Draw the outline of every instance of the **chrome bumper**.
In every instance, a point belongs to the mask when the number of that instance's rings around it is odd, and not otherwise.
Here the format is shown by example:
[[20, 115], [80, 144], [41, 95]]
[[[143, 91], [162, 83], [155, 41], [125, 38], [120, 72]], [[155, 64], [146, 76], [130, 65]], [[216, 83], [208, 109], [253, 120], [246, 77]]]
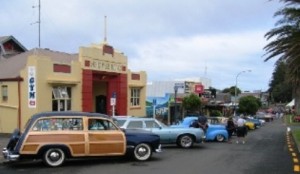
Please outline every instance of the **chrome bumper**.
[[4, 158], [8, 161], [17, 161], [18, 160], [20, 155], [18, 154], [13, 154], [8, 150], [6, 149], [8, 148], [3, 148], [2, 153]]
[[155, 148], [155, 152], [159, 153], [162, 152], [161, 145], [161, 143], [156, 150]]

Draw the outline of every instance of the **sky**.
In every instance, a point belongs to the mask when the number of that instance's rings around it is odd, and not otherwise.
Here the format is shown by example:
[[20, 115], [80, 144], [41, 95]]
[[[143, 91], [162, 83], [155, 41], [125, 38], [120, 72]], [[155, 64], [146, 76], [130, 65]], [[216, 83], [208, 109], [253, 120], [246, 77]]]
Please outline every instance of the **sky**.
[[[264, 36], [268, 31], [275, 27], [275, 23], [279, 20], [273, 14], [284, 6], [277, 0], [177, 0], [70, 0], [66, 1], [58, 0], [41, 0], [41, 34], [41, 48], [48, 48], [52, 50], [70, 53], [79, 53], [79, 47], [102, 43], [106, 32], [107, 42], [117, 50], [122, 52], [128, 57], [128, 66], [131, 71], [147, 71], [147, 82], [160, 81], [170, 81], [178, 79], [205, 77], [211, 79], [211, 86], [221, 90], [235, 85], [243, 91], [267, 90], [273, 73], [276, 59], [264, 62], [266, 57], [264, 47], [268, 42]], [[1, 0], [0, 21], [0, 36], [7, 36], [12, 35], [29, 50], [38, 47], [38, 0]], [[105, 33], [105, 23], [104, 16], [107, 16]]]

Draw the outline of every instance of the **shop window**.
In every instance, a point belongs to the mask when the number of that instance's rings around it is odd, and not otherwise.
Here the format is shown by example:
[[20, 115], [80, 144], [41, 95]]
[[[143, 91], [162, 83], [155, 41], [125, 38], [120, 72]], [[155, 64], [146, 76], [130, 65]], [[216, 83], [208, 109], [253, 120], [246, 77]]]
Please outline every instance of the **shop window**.
[[52, 110], [55, 111], [66, 111], [71, 110], [71, 87], [60, 86], [58, 87], [53, 87], [52, 96]]
[[132, 88], [131, 91], [131, 106], [140, 106], [140, 93], [141, 89], [139, 88]]
[[2, 85], [1, 88], [2, 100], [3, 102], [7, 102], [8, 98], [8, 86], [6, 85]]

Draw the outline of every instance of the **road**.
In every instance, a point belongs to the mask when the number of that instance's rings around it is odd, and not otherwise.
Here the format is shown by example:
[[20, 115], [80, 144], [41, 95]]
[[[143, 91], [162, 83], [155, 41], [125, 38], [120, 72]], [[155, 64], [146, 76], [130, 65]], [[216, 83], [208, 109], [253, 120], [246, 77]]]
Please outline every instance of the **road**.
[[[183, 149], [173, 146], [164, 146], [162, 153], [153, 155], [153, 160], [145, 162], [137, 162], [129, 159], [109, 158], [82, 160], [69, 160], [64, 166], [57, 168], [53, 168], [45, 167], [40, 161], [11, 164], [0, 164], [0, 173], [11, 174], [17, 173], [32, 174], [41, 174], [45, 173], [49, 174], [53, 173], [58, 174], [86, 174], [93, 173], [117, 174], [121, 173], [134, 174], [184, 174], [194, 174], [198, 173], [217, 174], [264, 174], [268, 173], [277, 174], [289, 174], [293, 173], [293, 161], [287, 145], [286, 127], [281, 120], [274, 120], [261, 128], [248, 133], [246, 144], [208, 142], [196, 145], [191, 149]], [[237, 138], [233, 136], [233, 141]]]

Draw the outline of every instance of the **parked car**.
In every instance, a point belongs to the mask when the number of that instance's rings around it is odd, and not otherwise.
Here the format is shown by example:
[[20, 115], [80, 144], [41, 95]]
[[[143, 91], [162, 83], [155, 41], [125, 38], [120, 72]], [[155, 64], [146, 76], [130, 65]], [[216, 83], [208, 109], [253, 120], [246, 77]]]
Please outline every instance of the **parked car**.
[[7, 161], [13, 161], [22, 160], [26, 158], [41, 158], [45, 164], [52, 167], [56, 167], [62, 165], [66, 158], [85, 157], [110, 156], [117, 156], [132, 155], [136, 160], [143, 161], [147, 160], [151, 157], [153, 152], [160, 152], [160, 137], [157, 135], [150, 132], [129, 130], [123, 131], [115, 124], [111, 118], [105, 115], [96, 113], [74, 112], [44, 112], [33, 115], [28, 121], [23, 131], [21, 133], [17, 128], [13, 133], [7, 147], [2, 150], [4, 157]]
[[258, 120], [260, 119], [248, 118], [246, 120], [247, 122], [251, 122], [255, 124], [254, 125], [255, 129], [260, 128], [262, 125], [261, 121]]
[[160, 136], [160, 140], [161, 144], [176, 144], [181, 147], [184, 148], [190, 148], [192, 147], [194, 143], [201, 143], [203, 140], [204, 134], [203, 130], [194, 128], [195, 129], [184, 128], [180, 128], [172, 127], [168, 126], [154, 118], [147, 118], [129, 117], [125, 118], [116, 116], [114, 118], [120, 127], [126, 129], [140, 129], [150, 131]]
[[[245, 119], [246, 121], [245, 125], [248, 131], [249, 130], [254, 130], [255, 128], [255, 124], [254, 123], [249, 121]], [[239, 117], [234, 117], [235, 118], [233, 118], [235, 125]]]
[[[208, 141], [214, 141], [223, 142], [228, 140], [228, 131], [226, 130], [226, 126], [222, 124], [218, 124], [220, 123], [215, 120], [219, 120], [212, 117], [211, 117], [207, 120], [210, 120], [208, 124], [208, 128], [205, 135], [205, 140]], [[185, 117], [182, 122], [178, 125], [174, 125], [173, 127], [181, 127], [190, 128], [193, 122], [198, 120], [198, 117], [192, 116], [194, 117]]]

